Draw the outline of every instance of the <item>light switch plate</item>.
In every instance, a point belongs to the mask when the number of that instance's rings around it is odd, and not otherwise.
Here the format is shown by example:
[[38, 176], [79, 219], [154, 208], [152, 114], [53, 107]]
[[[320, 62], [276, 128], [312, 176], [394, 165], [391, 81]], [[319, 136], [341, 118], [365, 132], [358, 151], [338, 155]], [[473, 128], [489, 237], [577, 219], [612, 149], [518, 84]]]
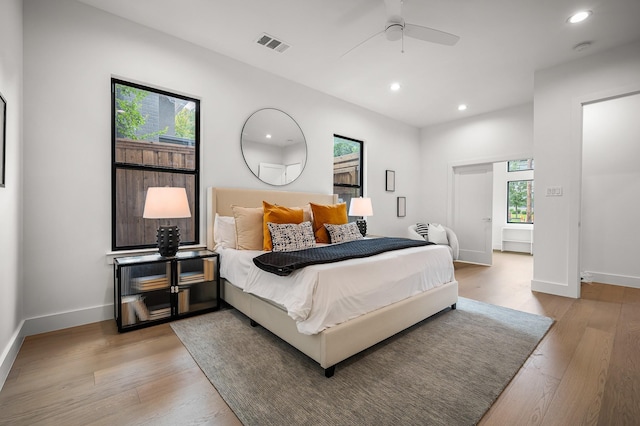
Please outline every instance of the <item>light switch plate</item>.
[[562, 196], [563, 194], [563, 188], [560, 186], [554, 186], [550, 187], [547, 187], [546, 190], [546, 195], [547, 197], [552, 196]]

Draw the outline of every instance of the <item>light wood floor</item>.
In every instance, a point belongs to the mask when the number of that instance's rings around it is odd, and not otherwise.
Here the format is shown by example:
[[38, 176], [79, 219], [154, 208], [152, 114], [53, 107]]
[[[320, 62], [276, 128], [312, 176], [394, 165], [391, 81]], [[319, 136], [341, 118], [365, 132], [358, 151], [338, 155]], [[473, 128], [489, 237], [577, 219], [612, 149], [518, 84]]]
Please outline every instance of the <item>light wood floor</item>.
[[[495, 252], [493, 267], [456, 264], [461, 296], [551, 317], [557, 321], [537, 349], [481, 421], [481, 425], [638, 425], [640, 420], [640, 290], [596, 284], [583, 284], [583, 299], [577, 300], [531, 292], [532, 256]], [[167, 324], [118, 335], [113, 320], [27, 337], [0, 394], [0, 424], [22, 425], [157, 424], [183, 425], [188, 424], [236, 425], [240, 422], [220, 397]]]

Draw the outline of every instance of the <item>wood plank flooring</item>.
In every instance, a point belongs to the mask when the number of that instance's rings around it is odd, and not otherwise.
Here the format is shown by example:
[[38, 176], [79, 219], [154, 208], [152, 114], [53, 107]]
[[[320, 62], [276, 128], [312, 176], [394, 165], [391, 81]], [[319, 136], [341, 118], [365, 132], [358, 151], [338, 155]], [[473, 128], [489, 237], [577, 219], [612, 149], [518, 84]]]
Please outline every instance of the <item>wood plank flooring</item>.
[[[640, 290], [599, 284], [583, 284], [582, 299], [577, 300], [531, 292], [532, 257], [528, 255], [495, 252], [493, 267], [457, 263], [456, 270], [461, 296], [554, 318], [556, 322], [539, 346], [481, 421], [480, 425], [636, 425], [640, 416]], [[124, 424], [183, 425], [187, 424], [240, 425], [239, 421], [197, 366], [168, 324], [123, 334], [118, 334], [113, 320], [27, 337], [0, 394], [0, 425], [103, 425]]]

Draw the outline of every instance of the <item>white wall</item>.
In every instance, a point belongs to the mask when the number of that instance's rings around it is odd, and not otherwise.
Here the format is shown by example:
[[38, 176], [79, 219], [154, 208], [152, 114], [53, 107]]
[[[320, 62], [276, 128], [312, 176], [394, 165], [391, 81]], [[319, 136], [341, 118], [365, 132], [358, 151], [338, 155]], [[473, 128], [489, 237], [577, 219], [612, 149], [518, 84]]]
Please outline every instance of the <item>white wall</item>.
[[627, 45], [589, 56], [561, 65], [536, 72], [534, 79], [534, 156], [536, 163], [536, 185], [539, 194], [545, 192], [547, 187], [560, 186], [563, 190], [562, 197], [536, 197], [535, 251], [534, 272], [532, 283], [533, 290], [572, 297], [580, 297], [579, 256], [579, 234], [582, 155], [582, 103], [640, 90], [640, 41]]
[[[507, 224], [507, 182], [519, 180], [530, 180], [534, 179], [534, 171], [532, 170], [513, 172], [507, 172], [507, 162], [496, 162], [493, 166], [493, 216], [492, 224], [493, 246], [493, 250], [503, 250], [501, 242], [502, 234], [502, 228], [508, 226], [514, 228], [530, 230], [534, 226], [530, 224]], [[507, 244], [506, 250], [529, 252], [531, 248], [527, 245], [519, 242]], [[513, 158], [510, 160], [522, 160], [526, 158]], [[535, 199], [535, 187], [534, 189], [534, 201]]]
[[5, 187], [0, 187], [0, 364], [0, 389], [4, 382], [22, 341], [21, 324], [23, 318], [22, 254], [23, 247], [21, 243], [22, 215], [22, 76], [23, 67], [22, 58], [23, 53], [22, 42], [22, 0], [6, 0], [0, 7], [0, 91], [7, 103], [6, 128]]
[[[308, 162], [301, 177], [283, 190], [332, 193], [333, 133], [365, 141], [366, 192], [373, 198], [374, 216], [368, 218], [371, 233], [403, 236], [405, 228], [419, 216], [417, 212], [419, 160], [414, 154], [419, 148], [418, 130], [177, 39], [70, 0], [25, 0], [24, 62], [25, 108], [29, 112], [25, 119], [25, 196], [24, 205], [25, 283], [25, 316], [29, 319], [25, 327], [30, 333], [111, 318], [113, 294], [112, 271], [105, 255], [111, 248], [111, 182], [110, 77], [115, 76], [201, 98], [202, 143], [201, 208], [201, 243], [205, 241], [205, 195], [207, 186], [273, 188], [258, 180], [245, 165], [240, 148], [240, 133], [245, 120], [256, 110], [267, 107], [277, 108], [294, 116], [304, 133], [308, 144]], [[397, 169], [397, 192], [392, 196], [384, 191], [384, 169]], [[401, 219], [396, 217], [395, 195], [408, 196], [408, 216]]]
[[421, 148], [420, 157], [422, 166], [420, 180], [422, 187], [421, 205], [423, 213], [422, 221], [436, 222], [446, 224], [451, 223], [448, 186], [453, 174], [453, 166], [496, 162], [514, 159], [531, 158], [533, 151], [533, 105], [527, 104], [421, 129]]
[[638, 117], [640, 110], [640, 93], [584, 106], [583, 111], [582, 194], [580, 249], [581, 257], [581, 270], [591, 273], [593, 281], [632, 286], [640, 289], [640, 263], [638, 259], [638, 242], [640, 235], [637, 224], [640, 213], [640, 123]]

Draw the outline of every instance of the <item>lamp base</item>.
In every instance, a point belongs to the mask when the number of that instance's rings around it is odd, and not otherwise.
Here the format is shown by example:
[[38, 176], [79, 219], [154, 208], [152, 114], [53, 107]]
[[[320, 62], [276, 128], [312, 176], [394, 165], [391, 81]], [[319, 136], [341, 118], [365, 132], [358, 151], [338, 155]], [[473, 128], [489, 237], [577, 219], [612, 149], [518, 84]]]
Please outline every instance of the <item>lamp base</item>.
[[179, 230], [177, 226], [159, 226], [157, 233], [157, 242], [160, 255], [164, 257], [173, 257], [177, 252], [179, 247], [180, 237]]
[[356, 222], [357, 225], [359, 230], [363, 237], [365, 237], [367, 233], [367, 224], [366, 220], [362, 219], [357, 219]]

